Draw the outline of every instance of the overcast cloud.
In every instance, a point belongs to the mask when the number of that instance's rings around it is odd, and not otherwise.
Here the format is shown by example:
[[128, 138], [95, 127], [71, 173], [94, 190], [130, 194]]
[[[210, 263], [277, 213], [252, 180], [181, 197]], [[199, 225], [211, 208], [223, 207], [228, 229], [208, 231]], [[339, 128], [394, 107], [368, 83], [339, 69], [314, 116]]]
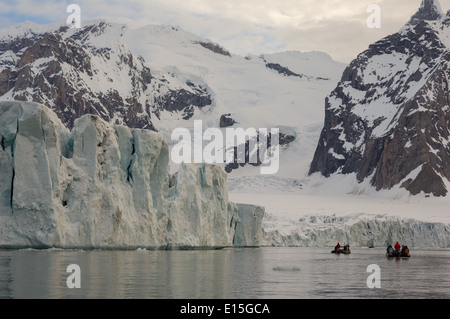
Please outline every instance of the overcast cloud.
[[[41, 0], [18, 0], [12, 1], [0, 0], [0, 28], [28, 20], [40, 23], [50, 23], [67, 19], [66, 7], [71, 3], [78, 4], [81, 8], [82, 20], [104, 17], [120, 23], [126, 23], [131, 27], [138, 27], [150, 24], [171, 24], [180, 26], [185, 30], [219, 43], [233, 53], [242, 55], [267, 53], [287, 50], [310, 51], [325, 51], [338, 61], [349, 62], [372, 43], [399, 30], [419, 7], [422, 0], [259, 0], [131, 0], [127, 1], [109, 0], [73, 0], [69, 1]], [[381, 8], [381, 29], [371, 29], [367, 27], [366, 21], [370, 14], [365, 11], [370, 4], [378, 4]], [[450, 0], [440, 0], [443, 11], [450, 9]]]

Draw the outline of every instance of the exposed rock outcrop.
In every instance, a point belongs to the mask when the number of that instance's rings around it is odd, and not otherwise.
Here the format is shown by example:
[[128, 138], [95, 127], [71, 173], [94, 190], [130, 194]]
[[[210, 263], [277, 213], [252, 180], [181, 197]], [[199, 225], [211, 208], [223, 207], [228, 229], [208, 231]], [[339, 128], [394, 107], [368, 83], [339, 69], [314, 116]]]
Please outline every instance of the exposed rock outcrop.
[[[264, 155], [261, 154], [262, 149], [260, 143], [263, 143], [259, 139], [259, 132], [257, 132], [258, 136], [251, 136], [247, 141], [246, 139], [245, 145], [238, 145], [233, 148], [233, 162], [227, 163], [225, 166], [225, 171], [229, 173], [237, 169], [246, 165], [251, 165], [257, 167], [263, 164]], [[278, 145], [287, 147], [291, 142], [295, 141], [296, 137], [292, 135], [280, 133], [276, 136], [278, 140], [274, 141], [271, 132], [266, 137], [266, 142], [267, 148]], [[257, 150], [256, 160], [251, 158], [251, 154]], [[251, 149], [251, 145], [257, 145], [255, 149]]]
[[194, 44], [199, 44], [206, 49], [207, 49], [217, 54], [219, 54], [225, 56], [231, 57], [231, 56], [230, 52], [226, 50], [217, 44], [210, 42], [205, 42], [199, 41], [201, 42], [194, 42]]
[[230, 117], [232, 115], [230, 114], [223, 114], [220, 119], [219, 127], [220, 126], [222, 128], [230, 127], [237, 123], [234, 119]]

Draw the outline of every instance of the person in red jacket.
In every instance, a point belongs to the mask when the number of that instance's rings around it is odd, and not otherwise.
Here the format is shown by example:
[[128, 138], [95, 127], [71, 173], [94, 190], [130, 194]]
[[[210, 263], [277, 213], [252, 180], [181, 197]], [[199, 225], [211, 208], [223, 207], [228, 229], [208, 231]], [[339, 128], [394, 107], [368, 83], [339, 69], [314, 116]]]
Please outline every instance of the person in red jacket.
[[401, 247], [399, 243], [397, 241], [394, 247], [396, 252], [399, 252]]

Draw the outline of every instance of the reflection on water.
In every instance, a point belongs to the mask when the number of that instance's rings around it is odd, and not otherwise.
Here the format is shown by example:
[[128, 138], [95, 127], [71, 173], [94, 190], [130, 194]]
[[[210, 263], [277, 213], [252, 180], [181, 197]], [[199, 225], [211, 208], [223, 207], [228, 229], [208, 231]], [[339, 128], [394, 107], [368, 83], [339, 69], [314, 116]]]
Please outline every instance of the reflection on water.
[[[209, 298], [217, 299], [268, 298], [292, 299], [303, 298], [450, 298], [450, 250], [412, 251], [411, 259], [384, 258], [384, 249], [352, 249], [352, 255], [332, 255], [329, 249], [297, 248], [263, 248], [258, 249], [237, 249], [182, 251], [114, 251], [44, 250], [0, 251], [0, 298], [169, 298], [186, 299]], [[367, 284], [367, 266], [377, 263], [381, 269], [381, 289], [368, 289]], [[65, 283], [70, 274], [65, 271], [70, 264], [78, 264], [81, 269], [81, 289], [69, 289]]]

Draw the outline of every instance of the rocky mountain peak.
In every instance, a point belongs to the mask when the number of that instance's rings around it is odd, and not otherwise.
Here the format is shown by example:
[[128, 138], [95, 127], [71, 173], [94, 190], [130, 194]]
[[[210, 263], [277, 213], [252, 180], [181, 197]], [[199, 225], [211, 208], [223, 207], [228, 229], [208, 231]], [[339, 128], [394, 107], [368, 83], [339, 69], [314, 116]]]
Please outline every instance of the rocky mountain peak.
[[413, 195], [424, 193], [425, 195], [446, 196], [448, 192], [446, 184], [450, 181], [450, 104], [448, 84], [450, 80], [450, 53], [445, 45], [450, 29], [445, 20], [440, 19], [442, 12], [438, 1], [424, 0], [418, 12], [412, 17], [411, 22], [422, 18], [421, 22], [410, 24], [408, 28], [372, 44], [347, 67], [338, 86], [326, 99], [326, 112], [324, 128], [311, 167], [310, 173], [320, 172], [327, 177], [336, 174], [355, 174], [358, 183], [368, 182], [378, 190], [404, 188]]
[[[0, 32], [0, 100], [32, 101], [48, 105], [59, 117], [68, 128], [72, 128], [75, 120], [84, 114], [94, 114], [111, 123], [126, 125], [130, 127], [156, 130], [151, 119], [152, 115], [159, 117], [163, 110], [172, 113], [179, 113], [184, 120], [193, 116], [194, 110], [211, 104], [212, 100], [204, 84], [191, 79], [179, 81], [172, 74], [159, 74], [159, 77], [154, 77], [142, 56], [133, 53], [122, 39], [127, 30], [125, 25], [108, 23], [103, 20], [91, 22], [79, 30], [69, 30], [67, 26], [54, 25], [43, 27], [35, 27], [33, 32], [27, 23]], [[169, 84], [176, 81], [176, 86]]]
[[421, 6], [420, 7], [417, 12], [413, 15], [408, 23], [414, 25], [418, 23], [423, 20], [437, 20], [443, 17], [444, 15], [440, 5], [439, 0], [422, 0]]

